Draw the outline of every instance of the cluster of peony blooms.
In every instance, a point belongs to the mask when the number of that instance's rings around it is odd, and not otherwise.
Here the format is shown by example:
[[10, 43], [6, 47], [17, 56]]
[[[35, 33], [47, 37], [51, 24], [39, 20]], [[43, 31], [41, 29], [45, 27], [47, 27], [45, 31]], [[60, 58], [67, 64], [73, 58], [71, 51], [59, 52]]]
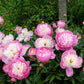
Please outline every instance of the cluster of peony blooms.
[[[9, 75], [12, 79], [10, 80], [15, 81], [16, 81], [16, 79], [20, 80], [29, 76], [31, 68], [30, 63], [30, 61], [26, 61], [24, 57], [23, 57], [29, 48], [28, 55], [31, 59], [34, 59], [34, 56], [32, 55], [36, 55], [37, 60], [39, 60], [41, 62], [47, 62], [51, 59], [55, 59], [56, 55], [54, 52], [54, 50], [60, 50], [65, 51], [62, 55], [60, 65], [61, 68], [66, 69], [66, 74], [69, 78], [70, 77], [73, 75], [73, 68], [80, 68], [82, 66], [82, 62], [83, 62], [82, 58], [77, 56], [76, 52], [73, 48], [73, 46], [76, 46], [78, 42], [78, 41], [81, 37], [78, 32], [77, 35], [73, 35], [73, 33], [71, 31], [67, 30], [64, 29], [65, 25], [66, 25], [64, 21], [60, 20], [57, 22], [57, 26], [54, 22], [53, 25], [53, 27], [57, 28], [55, 32], [56, 32], [56, 36], [54, 41], [52, 37], [53, 33], [53, 29], [49, 24], [45, 23], [38, 24], [35, 30], [35, 34], [39, 36], [39, 38], [37, 38], [34, 44], [35, 44], [35, 48], [30, 48], [31, 46], [30, 44], [22, 45], [24, 44], [20, 43], [23, 39], [25, 43], [26, 42], [29, 41], [32, 37], [33, 36], [33, 32], [32, 31], [28, 31], [27, 28], [22, 29], [22, 27], [16, 27], [15, 31], [18, 35], [18, 36], [15, 41], [14, 38], [15, 37], [11, 34], [5, 36], [5, 34], [1, 32], [0, 33], [0, 58], [4, 63], [3, 67], [3, 71]], [[2, 24], [4, 22], [3, 17], [0, 17], [0, 24]], [[40, 65], [41, 67], [43, 66], [41, 65]], [[53, 48], [55, 47], [56, 49]]]

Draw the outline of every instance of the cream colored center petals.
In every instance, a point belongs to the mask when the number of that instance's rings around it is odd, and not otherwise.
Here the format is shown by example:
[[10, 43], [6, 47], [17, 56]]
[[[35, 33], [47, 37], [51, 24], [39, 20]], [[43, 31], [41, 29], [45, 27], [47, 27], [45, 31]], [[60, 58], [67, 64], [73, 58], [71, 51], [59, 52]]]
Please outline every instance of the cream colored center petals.
[[73, 67], [77, 65], [77, 60], [78, 60], [76, 55], [74, 55], [68, 54], [70, 55], [66, 56], [64, 60], [65, 64], [66, 65], [70, 67]]
[[9, 59], [14, 58], [14, 56], [16, 56], [19, 51], [18, 46], [17, 48], [15, 44], [10, 44], [7, 49], [6, 49], [4, 53], [5, 57], [7, 57]]
[[50, 29], [49, 26], [48, 28], [46, 24], [46, 26], [44, 25], [39, 27], [40, 28], [39, 31], [43, 33], [45, 36], [49, 31], [50, 33]]
[[21, 62], [17, 62], [12, 65], [13, 67], [12, 73], [16, 75], [21, 76], [24, 74], [24, 71], [26, 67], [26, 64]]

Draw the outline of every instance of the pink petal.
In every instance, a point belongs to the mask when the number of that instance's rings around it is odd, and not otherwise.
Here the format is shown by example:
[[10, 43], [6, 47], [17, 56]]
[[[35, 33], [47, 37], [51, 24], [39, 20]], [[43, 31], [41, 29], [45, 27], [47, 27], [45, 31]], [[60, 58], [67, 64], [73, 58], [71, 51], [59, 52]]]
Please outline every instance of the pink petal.
[[71, 68], [67, 68], [66, 71], [66, 75], [69, 77], [73, 76], [73, 69]]

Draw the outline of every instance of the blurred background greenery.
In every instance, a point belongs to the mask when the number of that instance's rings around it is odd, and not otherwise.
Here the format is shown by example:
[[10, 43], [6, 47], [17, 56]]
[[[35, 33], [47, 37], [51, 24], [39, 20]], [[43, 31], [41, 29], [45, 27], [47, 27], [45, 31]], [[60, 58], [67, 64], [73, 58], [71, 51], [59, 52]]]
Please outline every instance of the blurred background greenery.
[[[1, 31], [6, 34], [6, 35], [10, 33], [14, 35], [15, 38], [17, 36], [15, 32], [14, 31], [15, 27], [18, 26], [27, 27], [29, 31], [30, 30], [34, 31], [35, 27], [36, 29], [37, 24], [41, 23], [43, 21], [51, 25], [54, 21], [56, 24], [59, 19], [58, 18], [58, 0], [0, 0], [0, 16], [4, 16], [3, 17], [5, 21], [3, 25], [0, 25], [0, 31]], [[43, 68], [39, 67], [40, 64], [36, 59], [32, 60], [26, 56], [24, 57], [31, 61], [31, 63], [32, 69], [30, 74], [28, 78], [18, 81], [14, 82], [16, 83], [11, 82], [11, 78], [6, 74], [2, 71], [2, 67], [3, 63], [1, 62], [0, 70], [1, 68], [0, 75], [0, 84], [35, 84], [62, 84], [60, 83], [67, 84], [83, 84], [84, 82], [84, 72], [83, 74], [82, 69], [84, 65], [84, 62], [82, 68], [78, 69], [74, 69], [74, 76], [70, 78], [67, 77], [64, 70], [60, 68], [60, 62], [62, 51], [57, 51], [55, 50], [56, 55], [56, 59], [54, 60], [50, 60], [49, 62], [45, 63], [43, 63]], [[68, 24], [68, 28], [67, 29], [71, 30], [75, 35], [78, 31], [82, 37], [82, 38], [79, 42], [77, 46], [73, 48], [78, 52], [76, 53], [84, 59], [84, 25], [82, 23], [84, 20], [84, 0], [71, 0], [71, 2], [68, 2], [67, 0], [67, 15], [68, 21], [66, 23]], [[34, 33], [33, 39], [32, 39], [27, 43], [31, 44], [32, 47], [34, 47], [34, 41], [38, 38]]]

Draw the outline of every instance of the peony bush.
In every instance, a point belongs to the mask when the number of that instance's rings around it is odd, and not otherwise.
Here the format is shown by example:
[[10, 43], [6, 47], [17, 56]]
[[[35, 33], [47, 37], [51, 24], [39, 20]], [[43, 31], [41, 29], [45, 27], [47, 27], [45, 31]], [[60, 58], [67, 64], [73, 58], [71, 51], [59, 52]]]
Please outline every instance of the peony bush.
[[[25, 80], [27, 84], [35, 84], [35, 83], [39, 84], [48, 83], [49, 81], [50, 84], [55, 82], [59, 80], [68, 80], [71, 78], [72, 84], [74, 81], [74, 76], [75, 74], [78, 78], [80, 71], [80, 69], [82, 70], [83, 58], [78, 55], [77, 55], [76, 51], [74, 47], [78, 45], [78, 42], [81, 38], [81, 34], [80, 36], [78, 32], [75, 36], [73, 33], [73, 32], [67, 29], [65, 21], [61, 20], [59, 20], [56, 26], [56, 23], [53, 23], [53, 26], [51, 26], [47, 23], [44, 23], [44, 22], [37, 25], [34, 31], [30, 31], [26, 28], [23, 28], [19, 26], [16, 27], [14, 31], [17, 35], [15, 38], [13, 34], [5, 35], [1, 30], [0, 33], [0, 58], [2, 65], [2, 69], [5, 74], [11, 78], [12, 83], [15, 82], [15, 83], [19, 80], [21, 81], [23, 78], [23, 82]], [[2, 16], [0, 16], [0, 25], [3, 25], [4, 20]], [[83, 69], [83, 71], [81, 71], [82, 74], [84, 71]], [[67, 70], [62, 70], [65, 69]], [[28, 81], [27, 79], [28, 76]]]

